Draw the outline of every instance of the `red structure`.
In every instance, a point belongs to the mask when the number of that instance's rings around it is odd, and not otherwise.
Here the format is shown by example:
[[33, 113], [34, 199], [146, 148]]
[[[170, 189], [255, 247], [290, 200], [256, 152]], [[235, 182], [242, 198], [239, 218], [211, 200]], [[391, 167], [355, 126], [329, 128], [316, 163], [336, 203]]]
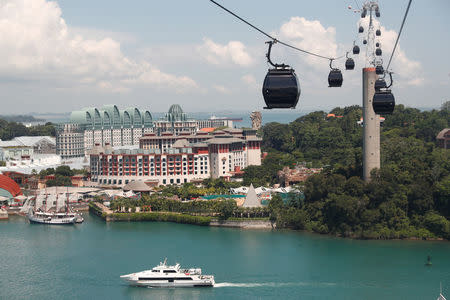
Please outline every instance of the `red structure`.
[[4, 175], [0, 175], [0, 189], [6, 190], [8, 192], [14, 197], [21, 195], [22, 195], [22, 192], [19, 186], [15, 181], [8, 177]]

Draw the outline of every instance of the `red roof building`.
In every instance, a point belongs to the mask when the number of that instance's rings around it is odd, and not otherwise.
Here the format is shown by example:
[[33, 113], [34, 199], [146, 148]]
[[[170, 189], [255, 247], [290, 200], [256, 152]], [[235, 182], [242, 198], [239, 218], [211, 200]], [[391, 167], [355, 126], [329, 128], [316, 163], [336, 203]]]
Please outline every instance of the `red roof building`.
[[0, 194], [1, 196], [10, 197], [15, 197], [23, 194], [22, 193], [22, 192], [19, 185], [13, 180], [10, 178], [4, 175], [0, 175]]

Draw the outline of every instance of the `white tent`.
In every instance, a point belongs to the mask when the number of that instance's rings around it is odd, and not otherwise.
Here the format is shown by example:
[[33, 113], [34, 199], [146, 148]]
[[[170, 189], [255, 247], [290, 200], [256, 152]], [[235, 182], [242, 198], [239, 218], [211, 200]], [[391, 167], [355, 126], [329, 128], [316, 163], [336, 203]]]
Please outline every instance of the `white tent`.
[[137, 195], [132, 191], [131, 190], [129, 191], [124, 193], [125, 196], [128, 197], [133, 197]]
[[242, 206], [245, 207], [262, 207], [262, 205], [259, 200], [256, 194], [253, 184], [251, 184], [248, 192], [244, 202]]
[[13, 198], [21, 201], [27, 200], [25, 199], [29, 198], [23, 195], [20, 195]]
[[5, 201], [9, 200], [9, 198], [4, 196], [0, 196], [0, 201]]

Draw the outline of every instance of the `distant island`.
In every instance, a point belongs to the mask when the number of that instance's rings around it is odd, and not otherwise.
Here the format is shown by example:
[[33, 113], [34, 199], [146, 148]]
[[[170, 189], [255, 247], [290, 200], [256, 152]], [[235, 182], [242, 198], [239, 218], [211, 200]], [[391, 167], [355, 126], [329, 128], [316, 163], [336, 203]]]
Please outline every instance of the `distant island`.
[[0, 119], [10, 122], [20, 122], [18, 123], [27, 122], [43, 122], [47, 121], [45, 119], [37, 118], [31, 115], [0, 115]]

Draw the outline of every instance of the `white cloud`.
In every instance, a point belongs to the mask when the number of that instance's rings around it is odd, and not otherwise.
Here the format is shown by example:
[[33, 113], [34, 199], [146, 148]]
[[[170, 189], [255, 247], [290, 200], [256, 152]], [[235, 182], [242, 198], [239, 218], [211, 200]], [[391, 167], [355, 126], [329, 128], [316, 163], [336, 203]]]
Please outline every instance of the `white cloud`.
[[[397, 76], [400, 85], [407, 85], [418, 86], [424, 84], [424, 77], [420, 74], [423, 74], [421, 63], [407, 57], [405, 52], [402, 49], [400, 45], [401, 37], [391, 64], [390, 69], [395, 73], [394, 78], [395, 81]], [[374, 29], [381, 29], [381, 36], [375, 36], [375, 40], [380, 42], [380, 47], [382, 51], [383, 66], [386, 68], [398, 34], [395, 30], [389, 30], [385, 27], [380, 25], [378, 20], [374, 18]], [[360, 21], [366, 30], [368, 27], [368, 17]]]
[[120, 43], [113, 39], [108, 37], [99, 38], [99, 32], [95, 32], [89, 39], [85, 37], [82, 30], [71, 30], [61, 16], [61, 10], [56, 2], [48, 2], [44, 0], [2, 0], [0, 4], [0, 58], [0, 75], [17, 79], [35, 79], [53, 81], [71, 81], [74, 86], [94, 87], [111, 92], [124, 92], [136, 85], [149, 85], [159, 88], [183, 92], [199, 88], [195, 81], [185, 76], [177, 76], [165, 73], [147, 62], [136, 61], [127, 57], [121, 52]]
[[[299, 48], [328, 57], [336, 57], [341, 47], [336, 43], [336, 29], [333, 27], [326, 28], [317, 20], [310, 21], [302, 17], [292, 17], [289, 21], [283, 24], [279, 30], [279, 39], [287, 42]], [[327, 65], [327, 62], [323, 63], [325, 59], [314, 57], [303, 53], [299, 53], [302, 60], [312, 66], [317, 67], [319, 61], [323, 65]]]
[[227, 45], [222, 45], [214, 42], [210, 39], [204, 37], [202, 45], [198, 47], [198, 51], [209, 63], [217, 65], [228, 65], [233, 64], [241, 66], [249, 66], [255, 62], [247, 51], [245, 45], [238, 41], [230, 41]]
[[252, 85], [256, 84], [256, 80], [253, 75], [248, 74], [243, 76], [242, 75], [242, 79], [246, 84], [250, 85]]
[[215, 90], [220, 93], [225, 94], [231, 94], [231, 90], [222, 85], [213, 85], [214, 90]]

